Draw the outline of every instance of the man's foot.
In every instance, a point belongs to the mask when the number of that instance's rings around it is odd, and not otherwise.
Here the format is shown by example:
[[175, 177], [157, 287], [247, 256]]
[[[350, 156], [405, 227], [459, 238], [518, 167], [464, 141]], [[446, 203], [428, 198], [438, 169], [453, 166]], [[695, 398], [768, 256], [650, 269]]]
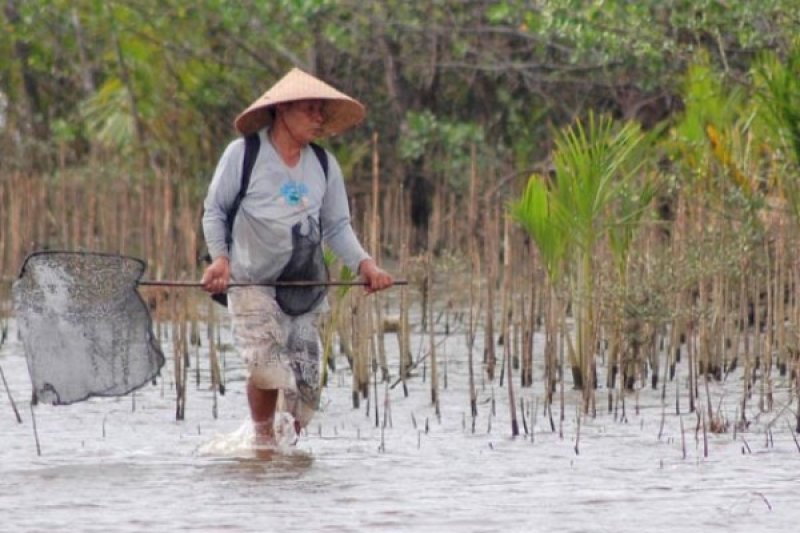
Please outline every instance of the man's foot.
[[253, 428], [254, 430], [253, 445], [254, 450], [259, 454], [259, 452], [269, 452], [271, 455], [277, 449], [278, 443], [276, 439], [273, 422], [271, 420], [270, 422], [254, 423]]

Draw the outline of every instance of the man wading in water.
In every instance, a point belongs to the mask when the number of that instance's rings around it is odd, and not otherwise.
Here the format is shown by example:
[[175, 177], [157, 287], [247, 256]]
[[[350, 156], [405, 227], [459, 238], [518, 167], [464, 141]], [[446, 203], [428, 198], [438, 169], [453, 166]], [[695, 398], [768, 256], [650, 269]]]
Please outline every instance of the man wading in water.
[[[328, 308], [324, 287], [280, 288], [261, 286], [233, 287], [227, 292], [229, 281], [260, 283], [281, 280], [326, 281], [327, 271], [322, 260], [321, 240], [366, 283], [369, 293], [391, 287], [394, 278], [378, 267], [360, 244], [352, 228], [342, 172], [335, 158], [311, 142], [315, 139], [339, 133], [359, 123], [366, 113], [362, 104], [303, 71], [293, 69], [235, 119], [236, 130], [250, 138], [233, 140], [220, 158], [204, 203], [203, 230], [212, 261], [202, 276], [203, 289], [213, 294], [228, 293], [235, 346], [248, 367], [247, 395], [258, 448], [276, 445], [275, 422], [280, 392], [285, 410], [294, 417], [295, 432], [306, 426], [318, 407], [320, 351], [317, 331], [318, 317]], [[247, 186], [239, 198], [247, 143], [255, 141], [258, 149]]]

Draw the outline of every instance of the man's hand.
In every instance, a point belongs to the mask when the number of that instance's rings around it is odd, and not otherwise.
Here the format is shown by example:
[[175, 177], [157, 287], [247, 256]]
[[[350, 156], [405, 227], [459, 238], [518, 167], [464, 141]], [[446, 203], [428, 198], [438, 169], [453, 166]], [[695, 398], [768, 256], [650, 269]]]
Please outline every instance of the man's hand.
[[359, 265], [359, 274], [363, 280], [367, 283], [366, 288], [367, 292], [371, 293], [391, 287], [394, 281], [392, 276], [378, 267], [374, 260], [370, 258], [362, 261]]
[[206, 269], [201, 280], [204, 290], [210, 293], [215, 294], [226, 292], [230, 277], [230, 268], [229, 259], [224, 256], [220, 256], [213, 261]]

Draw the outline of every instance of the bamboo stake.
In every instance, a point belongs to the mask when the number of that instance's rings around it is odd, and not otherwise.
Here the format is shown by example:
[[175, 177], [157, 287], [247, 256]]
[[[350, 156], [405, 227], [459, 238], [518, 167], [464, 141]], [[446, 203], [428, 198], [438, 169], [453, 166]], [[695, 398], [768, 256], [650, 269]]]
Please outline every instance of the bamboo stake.
[[[468, 362], [470, 411], [472, 418], [472, 432], [475, 433], [475, 424], [477, 416], [477, 394], [475, 386], [473, 353], [476, 331], [477, 317], [474, 310], [476, 304], [473, 290], [475, 283], [479, 283], [480, 275], [480, 262], [473, 231], [469, 231], [469, 253], [471, 258], [469, 302]], [[470, 189], [468, 213], [469, 228], [475, 228], [475, 223], [477, 219], [476, 207], [477, 183], [476, 147], [472, 144], [471, 149], [470, 176]]]
[[351, 336], [352, 354], [352, 405], [354, 409], [358, 409], [360, 405], [360, 377], [362, 370], [363, 348], [360, 341], [361, 337], [358, 333], [362, 328], [360, 327], [361, 323], [356, 296], [351, 296], [350, 305], [350, 320], [352, 325], [350, 329]]
[[[408, 389], [406, 381], [409, 366], [412, 362], [411, 357], [410, 329], [409, 322], [409, 297], [407, 288], [403, 287], [400, 292], [399, 329], [398, 335], [399, 355], [399, 372], [403, 387], [403, 391], [404, 397], [408, 398]], [[402, 233], [402, 242], [400, 254], [400, 265], [401, 271], [406, 272], [408, 268], [409, 260], [409, 244], [410, 232], [407, 226]]]
[[[509, 342], [505, 342], [503, 345], [504, 359], [504, 368], [506, 368], [507, 373], [506, 382], [508, 394], [511, 423], [511, 432], [512, 438], [519, 435], [519, 426], [518, 424], [512, 375], [513, 372], [511, 360], [511, 346]], [[505, 331], [504, 335], [508, 333]]]
[[207, 340], [209, 349], [208, 353], [209, 361], [212, 396], [212, 415], [214, 419], [218, 419], [218, 394], [225, 394], [225, 386], [222, 382], [218, 355], [217, 352], [217, 344], [214, 337], [214, 329], [216, 322], [216, 316], [212, 302], [209, 298], [207, 302], [207, 314], [208, 318], [206, 330]]
[[[0, 220], [0, 268], [4, 272], [9, 272], [8, 264], [6, 261], [6, 251], [7, 243], [9, 239], [7, 227], [9, 226], [8, 221], [4, 220]], [[0, 180], [0, 213], [8, 212], [5, 199], [5, 191], [6, 189], [5, 180]]]
[[[380, 180], [380, 160], [378, 150], [378, 134], [374, 133], [372, 139], [373, 146], [371, 196], [370, 246], [372, 257], [380, 263], [381, 259], [379, 239], [381, 226], [380, 211]], [[382, 372], [382, 379], [386, 382], [389, 378], [389, 374], [384, 337], [384, 323], [382, 305], [383, 299], [379, 293], [372, 295], [372, 305], [375, 316], [375, 330], [377, 337], [372, 337], [377, 344], [377, 360]]]

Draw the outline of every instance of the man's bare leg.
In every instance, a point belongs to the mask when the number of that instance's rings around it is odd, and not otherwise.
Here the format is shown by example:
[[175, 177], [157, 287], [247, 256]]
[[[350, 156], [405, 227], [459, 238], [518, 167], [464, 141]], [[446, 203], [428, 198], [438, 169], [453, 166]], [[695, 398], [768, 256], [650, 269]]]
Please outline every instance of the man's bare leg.
[[278, 389], [263, 389], [259, 388], [253, 383], [252, 379], [248, 379], [247, 384], [247, 393], [251, 416], [254, 426], [257, 445], [274, 445], [276, 442], [274, 430], [274, 423], [278, 397]]

